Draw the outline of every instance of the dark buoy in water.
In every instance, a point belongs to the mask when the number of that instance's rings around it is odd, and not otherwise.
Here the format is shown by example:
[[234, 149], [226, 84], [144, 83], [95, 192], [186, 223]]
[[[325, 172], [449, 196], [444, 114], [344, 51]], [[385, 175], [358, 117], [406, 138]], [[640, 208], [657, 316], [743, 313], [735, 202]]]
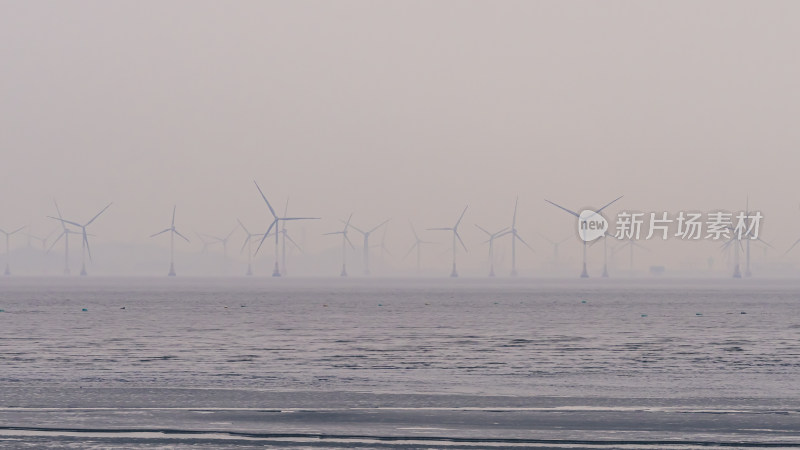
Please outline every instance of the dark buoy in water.
[[124, 310], [127, 308], [124, 306], [119, 309]]
[[641, 317], [645, 318], [646, 316], [647, 318], [647, 314], [641, 314]]
[[696, 316], [702, 316], [702, 313], [696, 313]]
[[[745, 315], [743, 314], [748, 314], [746, 312], [742, 311], [740, 314]], [[2, 311], [1, 309], [0, 312]]]
[[89, 310], [86, 308], [82, 308], [82, 310], [83, 312], [87, 312]]
[[581, 302], [582, 304], [586, 304], [588, 302], [586, 300], [582, 300]]

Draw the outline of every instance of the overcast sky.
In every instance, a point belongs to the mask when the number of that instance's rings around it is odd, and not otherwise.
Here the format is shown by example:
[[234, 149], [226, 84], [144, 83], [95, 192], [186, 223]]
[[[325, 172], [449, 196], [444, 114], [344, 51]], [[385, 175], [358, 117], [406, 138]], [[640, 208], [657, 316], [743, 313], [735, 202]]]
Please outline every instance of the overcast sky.
[[538, 230], [555, 237], [575, 227], [567, 215], [543, 202], [546, 197], [572, 208], [597, 207], [624, 193], [618, 209], [657, 211], [743, 209], [746, 196], [765, 214], [764, 233], [783, 250], [799, 236], [800, 104], [800, 3], [791, 1], [551, 2], [523, 1], [159, 1], [0, 1], [0, 228], [29, 224], [38, 234], [51, 230], [52, 198], [58, 198], [66, 217], [84, 222], [111, 200], [115, 203], [94, 229], [97, 241], [145, 242], [148, 235], [167, 226], [173, 203], [178, 205], [178, 228], [223, 234], [235, 225], [236, 216], [254, 225], [268, 223], [266, 211], [251, 180], [256, 178], [277, 207], [291, 196], [291, 213], [324, 217], [319, 224], [308, 225], [310, 247], [323, 249], [339, 242], [316, 234], [340, 228], [337, 220], [355, 211], [354, 223], [366, 227], [392, 216], [397, 247], [410, 245], [409, 218], [421, 227], [450, 226], [467, 203], [467, 235], [476, 249], [481, 236], [472, 224], [501, 229], [510, 220], [515, 194], [520, 196], [520, 230], [533, 237]]

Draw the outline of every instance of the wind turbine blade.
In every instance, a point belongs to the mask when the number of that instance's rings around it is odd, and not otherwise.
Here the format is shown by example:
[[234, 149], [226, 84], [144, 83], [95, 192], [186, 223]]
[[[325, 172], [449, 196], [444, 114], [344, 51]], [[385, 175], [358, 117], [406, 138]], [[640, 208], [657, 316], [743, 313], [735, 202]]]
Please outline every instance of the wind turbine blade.
[[286, 204], [285, 202], [284, 216], [287, 216], [288, 214], [289, 197], [287, 195]]
[[105, 207], [98, 213], [89, 221], [85, 224], [87, 226], [91, 224], [93, 222], [104, 212], [111, 206], [113, 202], [111, 203], [110, 203]]
[[495, 239], [505, 236], [505, 235], [514, 234], [514, 231], [512, 230], [508, 230], [506, 231], [497, 233], [494, 236]]
[[81, 225], [75, 222], [69, 221], [62, 218], [59, 218], [51, 216], [46, 216], [49, 218], [60, 221], [62, 223], [62, 227], [65, 224], [69, 224], [77, 227], [81, 227]]
[[770, 248], [774, 248], [771, 244], [765, 241], [759, 237], [758, 236], [755, 240], [759, 241], [765, 245]]
[[784, 256], [790, 252], [799, 242], [800, 244], [800, 239], [796, 240], [793, 245], [787, 249], [787, 250], [784, 254]]
[[411, 253], [419, 244], [419, 242], [415, 242], [408, 251], [403, 257], [402, 260], [405, 260]]
[[265, 236], [268, 236], [274, 227], [277, 234], [278, 230], [278, 223], [279, 219], [276, 218], [270, 225], [265, 233]]
[[355, 247], [351, 241], [350, 240], [346, 233], [342, 233], [345, 239], [352, 249], [355, 249]]
[[242, 253], [246, 247], [249, 241], [251, 240], [252, 236], [248, 233], [246, 237], [240, 250], [240, 253]]
[[535, 252], [535, 250], [520, 236], [517, 232], [513, 231], [512, 232], [515, 236], [518, 239], [527, 247], [532, 251]]
[[286, 218], [280, 218], [281, 221], [296, 220], [318, 220], [322, 218], [318, 217], [288, 217]]
[[291, 243], [302, 253], [304, 253], [303, 249], [294, 241], [288, 233], [286, 233], [285, 236], [287, 240]]
[[490, 236], [492, 236], [492, 233], [491, 233], [482, 227], [476, 224], [475, 225], [476, 227], [485, 233]]
[[239, 219], [237, 217], [237, 221], [240, 226], [245, 232], [248, 236], [249, 237], [251, 233], [249, 231]]
[[458, 240], [461, 244], [465, 251], [465, 252], [468, 251], [463, 241], [457, 231], [454, 231], [454, 233]]
[[384, 225], [389, 222], [390, 219], [387, 219], [375, 227], [370, 230], [369, 232], [371, 233], [375, 231]]
[[454, 230], [457, 229], [457, 228], [462, 220], [468, 207], [468, 205], [467, 205], [462, 212], [458, 220], [453, 228]]
[[83, 240], [86, 247], [87, 253], [89, 257], [90, 261], [92, 261], [92, 256], [91, 252], [88, 238], [84, 227], [83, 229]]
[[648, 252], [652, 251], [648, 248], [634, 241], [631, 241], [631, 245], [642, 249]]
[[23, 230], [24, 228], [25, 230], [25, 226], [21, 227], [7, 234], [12, 235], [18, 232]]
[[576, 217], [580, 217], [579, 214], [562, 206], [555, 203], [549, 200], [545, 199], [545, 201], [559, 208]]
[[[366, 234], [364, 231], [351, 224], [350, 227], [354, 229], [358, 232], [362, 234]], [[346, 225], [347, 225], [347, 222], [340, 220], [340, 222]]]
[[277, 219], [278, 217], [273, 208], [267, 199], [265, 195], [256, 181], [254, 179], [254, 182], [257, 188], [263, 199], [267, 205], [273, 217]]
[[550, 243], [554, 245], [557, 243], [553, 241], [546, 236], [542, 233], [541, 232], [537, 232], [540, 236], [541, 237]]
[[172, 230], [172, 228], [166, 228], [168, 229], [164, 229], [164, 230], [151, 235], [151, 238], [167, 232]]
[[176, 234], [182, 238], [187, 242], [190, 242], [190, 240], [178, 231], [176, 231], [178, 230], [173, 228], [173, 230]]
[[236, 230], [236, 227], [234, 227], [227, 235], [222, 241], [225, 242], [231, 237]]
[[513, 216], [512, 221], [512, 228], [514, 228], [516, 223], [517, 212], [518, 204], [518, 195], [515, 200], [515, 204]]
[[492, 238], [496, 238], [504, 235], [508, 233], [512, 233], [514, 232], [508, 228], [510, 227], [503, 227], [505, 228], [501, 229], [494, 233], [490, 235]]
[[[269, 232], [265, 233], [264, 234], [254, 254], [258, 254], [259, 251], [261, 247], [265, 241], [268, 236]], [[270, 229], [272, 228], [270, 225]]]
[[351, 213], [346, 223], [345, 224], [345, 230], [344, 228], [345, 232], [350, 225], [351, 220], [353, 215], [353, 213]]
[[[54, 198], [54, 204], [56, 208], [58, 216], [59, 216], [57, 220], [61, 220], [62, 219], [62, 215], [59, 207], [56, 200]], [[62, 222], [61, 221], [62, 229], [66, 229], [66, 225]]]
[[453, 231], [453, 228], [447, 227], [443, 227], [441, 228], [429, 228], [426, 230], [433, 231]]
[[176, 205], [174, 205], [173, 210], [171, 225], [174, 229], [175, 220], [176, 210]]
[[331, 235], [340, 234], [344, 234], [344, 232], [342, 231], [337, 231], [333, 232], [324, 233], [321, 235]]
[[745, 215], [748, 216], [749, 216], [749, 193], [746, 197], [746, 208]]
[[412, 232], [414, 235], [416, 241], [419, 241], [419, 238], [416, 231], [414, 225], [413, 227], [413, 223], [409, 220], [409, 224], [412, 230]]
[[601, 208], [595, 211], [595, 213], [599, 213], [606, 208], [617, 201], [623, 197], [622, 195], [605, 205]]
[[49, 253], [52, 249], [60, 240], [66, 233], [64, 232], [62, 232], [53, 242], [49, 248], [48, 247], [47, 253]]

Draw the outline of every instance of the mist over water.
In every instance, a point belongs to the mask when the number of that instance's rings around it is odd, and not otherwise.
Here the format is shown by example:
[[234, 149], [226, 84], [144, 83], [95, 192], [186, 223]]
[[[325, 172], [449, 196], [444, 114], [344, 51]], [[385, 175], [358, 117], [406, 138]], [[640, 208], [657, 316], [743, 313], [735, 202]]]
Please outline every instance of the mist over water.
[[[401, 257], [413, 243], [409, 219], [419, 230], [452, 225], [463, 205], [470, 205], [462, 232], [469, 251], [460, 258], [466, 272], [487, 273], [484, 235], [474, 225], [494, 230], [510, 225], [515, 196], [520, 196], [519, 231], [538, 253], [518, 252], [523, 274], [541, 273], [554, 249], [538, 233], [556, 241], [575, 233], [573, 218], [543, 202], [547, 198], [574, 210], [597, 207], [622, 194], [625, 198], [608, 211], [612, 217], [622, 210], [650, 212], [741, 210], [747, 205], [764, 213], [763, 238], [774, 245], [766, 258], [778, 274], [795, 274], [796, 253], [777, 259], [798, 237], [799, 199], [793, 194], [799, 132], [789, 119], [799, 114], [795, 85], [799, 74], [795, 2], [714, 1], [699, 3], [627, 3], [457, 2], [378, 4], [360, 1], [246, 2], [223, 6], [215, 2], [170, 1], [145, 9], [136, 2], [11, 2], [6, 3], [0, 22], [0, 53], [6, 69], [0, 75], [5, 94], [0, 110], [3, 135], [0, 228], [30, 225], [30, 232], [42, 238], [55, 229], [53, 197], [59, 201], [65, 218], [83, 223], [110, 201], [114, 206], [90, 228], [96, 252], [93, 273], [155, 275], [165, 272], [167, 240], [147, 237], [169, 225], [171, 208], [177, 203], [177, 227], [194, 242], [177, 244], [184, 268], [203, 248], [194, 232], [225, 237], [240, 219], [254, 232], [265, 232], [271, 217], [251, 182], [258, 179], [277, 211], [289, 200], [289, 213], [324, 218], [320, 221], [291, 225], [290, 231], [309, 257], [296, 260], [296, 269], [318, 276], [336, 275], [338, 240], [320, 235], [337, 229], [352, 211], [355, 225], [364, 229], [392, 217], [386, 239], [392, 267], [413, 275], [414, 261]], [[670, 241], [651, 241], [634, 264], [643, 273], [654, 265], [681, 272], [704, 270], [710, 256], [721, 271], [724, 257], [715, 243]], [[423, 238], [441, 243], [423, 258], [423, 268], [447, 273], [447, 237], [425, 232]], [[580, 270], [580, 252], [572, 240], [561, 253], [567, 268]], [[509, 243], [498, 240], [498, 256], [508, 266]], [[182, 271], [192, 275], [228, 273], [211, 267]], [[31, 264], [18, 274], [41, 275], [42, 267]], [[10, 244], [16, 252], [27, 243], [18, 235]], [[589, 259], [597, 262], [603, 253], [594, 245]], [[236, 247], [227, 256], [244, 262]]]
[[[0, 446], [85, 448], [135, 447], [472, 448], [484, 447], [697, 448], [800, 446], [800, 324], [798, 312], [800, 237], [797, 179], [800, 58], [800, 3], [789, 1], [607, 2], [301, 0], [297, 1], [33, 2], [8, 0], [0, 4], [0, 278]], [[707, 238], [709, 213], [760, 213], [758, 239], [748, 232], [743, 242]], [[669, 214], [668, 238], [649, 238], [647, 221], [638, 240], [616, 240], [619, 213]], [[675, 221], [683, 213], [699, 213], [705, 226], [700, 239], [682, 239]], [[581, 237], [578, 232], [578, 216], [593, 220]]]

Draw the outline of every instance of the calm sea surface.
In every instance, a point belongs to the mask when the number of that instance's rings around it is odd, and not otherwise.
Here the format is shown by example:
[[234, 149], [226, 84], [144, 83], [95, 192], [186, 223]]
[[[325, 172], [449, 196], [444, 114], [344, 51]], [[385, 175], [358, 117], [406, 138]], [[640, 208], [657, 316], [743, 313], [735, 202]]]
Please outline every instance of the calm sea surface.
[[[566, 405], [576, 399], [604, 399], [609, 404], [623, 404], [627, 398], [647, 399], [660, 404], [735, 404], [734, 399], [765, 399], [768, 404], [800, 403], [800, 282], [753, 280], [471, 280], [159, 279], [137, 278], [56, 279], [13, 278], [0, 281], [0, 385], [14, 389], [2, 399], [4, 408], [62, 406], [52, 393], [110, 388], [110, 392], [141, 389], [184, 389], [317, 394], [322, 404], [330, 393], [361, 395], [463, 396], [478, 408], [482, 398], [509, 398], [563, 398]], [[101, 393], [74, 400], [84, 406], [96, 403], [114, 407]], [[42, 398], [30, 398], [37, 389], [50, 389]]]

